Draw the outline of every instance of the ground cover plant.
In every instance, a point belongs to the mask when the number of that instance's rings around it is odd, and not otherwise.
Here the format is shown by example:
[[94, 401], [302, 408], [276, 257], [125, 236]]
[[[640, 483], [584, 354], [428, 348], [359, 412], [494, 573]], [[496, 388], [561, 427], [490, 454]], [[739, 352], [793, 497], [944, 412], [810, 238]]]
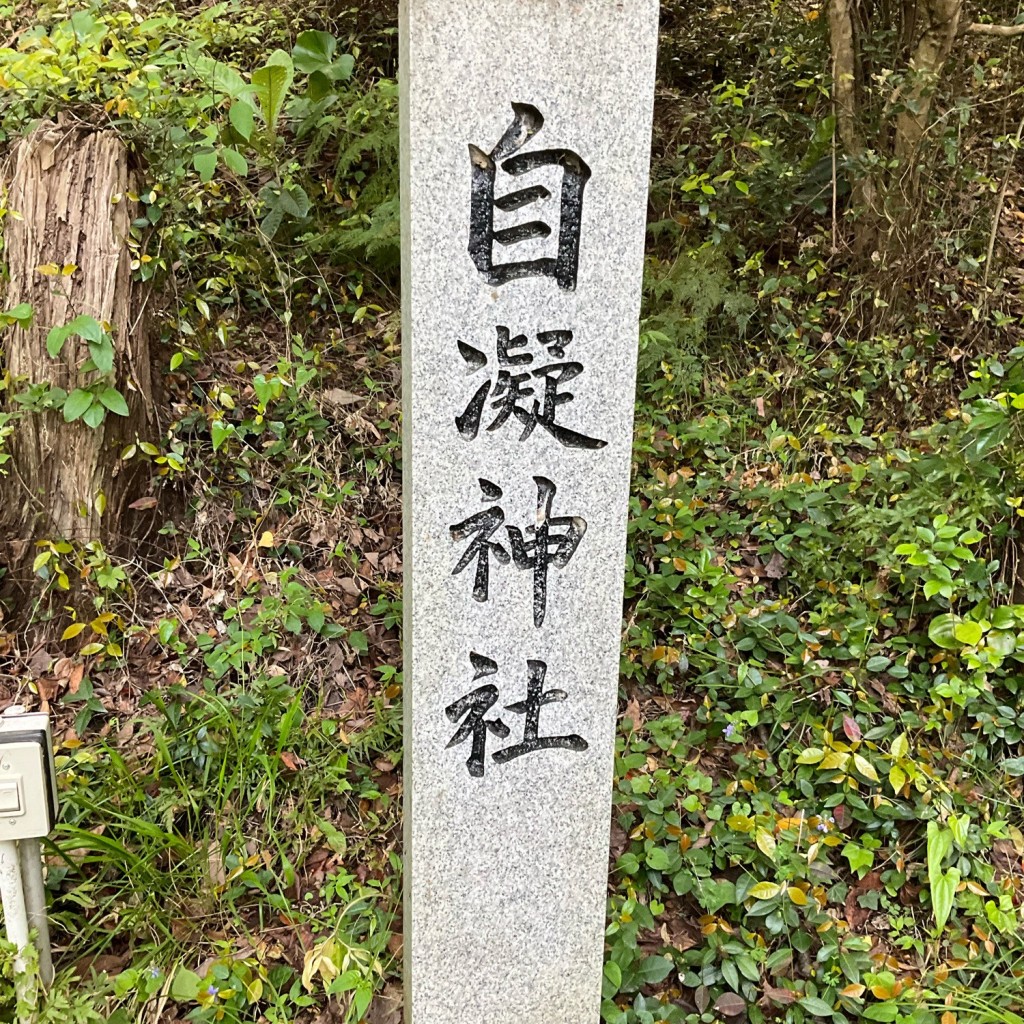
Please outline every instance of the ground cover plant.
[[[884, 145], [853, 152], [839, 127], [828, 15], [819, 5], [664, 3], [629, 531], [602, 1019], [610, 1024], [744, 1021], [1019, 1022], [1022, 1012], [1024, 573], [1020, 557], [1024, 388], [1018, 184], [1021, 63], [1018, 37], [974, 33], [959, 42], [932, 88], [929, 141], [913, 159], [914, 189], [896, 195]], [[149, 285], [162, 388], [157, 428], [120, 452], [147, 480], [136, 513], [157, 516], [157, 531], [125, 550], [40, 537], [24, 574], [9, 537], [3, 554], [0, 699], [48, 709], [56, 719], [62, 817], [45, 850], [58, 976], [39, 1021], [397, 1022], [401, 1017], [401, 602], [396, 42], [394, 4], [48, 3], [0, 6], [0, 134], [7, 152], [38, 118], [116, 130], [137, 158], [140, 180], [131, 244], [136, 278]], [[895, 16], [880, 4], [858, 33], [870, 81], [860, 133], [890, 131], [872, 99], [913, 89]], [[0, 474], [12, 470], [6, 445], [23, 419], [57, 407], [71, 420], [118, 414], [113, 396], [79, 399], [0, 370]], [[33, 310], [4, 307], [4, 332], [25, 330]], [[867, 163], [886, 203], [866, 209], [862, 183]], [[999, 4], [972, 20], [1014, 25], [1017, 9]], [[0, 983], [0, 1020], [17, 1020], [12, 987]], [[78, 324], [83, 341], [102, 349], [102, 325]], [[78, 270], [44, 263], [38, 273], [57, 280]], [[10, 977], [13, 951], [0, 945], [0, 975]]]

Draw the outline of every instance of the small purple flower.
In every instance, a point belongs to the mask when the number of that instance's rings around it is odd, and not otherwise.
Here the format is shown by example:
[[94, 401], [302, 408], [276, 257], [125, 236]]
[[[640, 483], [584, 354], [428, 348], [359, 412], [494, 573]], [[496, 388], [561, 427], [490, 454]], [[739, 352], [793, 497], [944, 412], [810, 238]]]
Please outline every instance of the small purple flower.
[[151, 978], [156, 979], [160, 978], [162, 974], [161, 970], [158, 966], [154, 965], [150, 967], [149, 972]]
[[828, 826], [824, 822], [820, 822], [816, 827], [817, 831], [824, 833], [828, 831]]
[[212, 997], [217, 995], [219, 991], [217, 985], [212, 984], [206, 989], [206, 994]]
[[725, 738], [730, 739], [734, 735], [736, 730], [734, 725], [730, 723], [725, 727], [724, 734]]

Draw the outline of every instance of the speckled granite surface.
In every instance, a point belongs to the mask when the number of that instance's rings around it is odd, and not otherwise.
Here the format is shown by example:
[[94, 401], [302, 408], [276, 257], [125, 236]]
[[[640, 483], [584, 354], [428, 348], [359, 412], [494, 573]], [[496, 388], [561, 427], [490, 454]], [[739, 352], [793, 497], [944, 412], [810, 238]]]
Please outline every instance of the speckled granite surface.
[[636, 352], [657, 35], [658, 0], [405, 0], [402, 7], [403, 346], [405, 419], [406, 970], [407, 1024], [596, 1024], [599, 1015], [614, 729]]

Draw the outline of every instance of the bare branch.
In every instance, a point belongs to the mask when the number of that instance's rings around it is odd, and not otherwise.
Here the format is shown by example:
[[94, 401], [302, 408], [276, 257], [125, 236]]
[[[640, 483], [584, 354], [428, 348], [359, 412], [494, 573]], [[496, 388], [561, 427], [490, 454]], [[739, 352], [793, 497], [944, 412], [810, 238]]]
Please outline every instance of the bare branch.
[[1024, 24], [1014, 25], [1000, 25], [976, 23], [972, 23], [965, 26], [963, 31], [977, 34], [1008, 38], [1017, 36], [1024, 35]]

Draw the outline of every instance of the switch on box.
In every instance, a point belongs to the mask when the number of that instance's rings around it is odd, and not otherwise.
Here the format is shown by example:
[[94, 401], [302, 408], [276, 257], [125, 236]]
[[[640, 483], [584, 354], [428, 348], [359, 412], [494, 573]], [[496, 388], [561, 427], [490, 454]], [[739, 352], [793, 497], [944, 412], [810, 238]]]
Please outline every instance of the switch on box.
[[57, 802], [51, 738], [48, 715], [40, 713], [26, 713], [9, 708], [0, 718], [0, 841], [42, 838], [51, 831], [56, 816]]

